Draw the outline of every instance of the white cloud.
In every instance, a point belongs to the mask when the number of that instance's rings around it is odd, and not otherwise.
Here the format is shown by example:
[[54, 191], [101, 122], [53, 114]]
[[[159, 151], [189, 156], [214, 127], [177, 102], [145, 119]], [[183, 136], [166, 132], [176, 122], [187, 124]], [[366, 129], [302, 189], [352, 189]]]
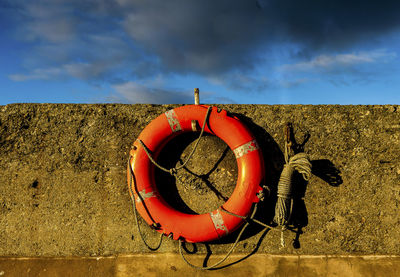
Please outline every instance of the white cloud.
[[100, 61], [93, 63], [71, 63], [63, 65], [62, 68], [66, 75], [71, 76], [78, 79], [85, 80], [89, 80], [96, 77], [102, 77], [109, 69], [110, 64], [106, 63], [103, 63]]
[[[163, 88], [165, 80], [160, 75], [154, 79], [148, 80], [142, 83], [139, 83], [131, 81], [113, 85], [114, 92], [108, 97], [110, 101], [114, 102], [131, 103], [165, 104], [194, 104], [194, 99], [193, 90], [189, 89], [185, 91]], [[202, 103], [220, 103], [229, 104], [236, 103], [235, 101], [228, 97], [221, 96], [209, 91], [201, 90], [200, 101]]]
[[[299, 45], [296, 53], [314, 53], [323, 49], [330, 51], [343, 51], [356, 42], [363, 42], [361, 34], [383, 34], [399, 25], [396, 9], [390, 9], [393, 20], [383, 21], [379, 18], [361, 17], [365, 24], [354, 25], [352, 20], [344, 22], [341, 13], [328, 18], [337, 19], [343, 29], [334, 36], [320, 21], [320, 13], [308, 13], [309, 7], [301, 3], [286, 5], [270, 5], [268, 0], [258, 0], [257, 3], [244, 1], [205, 1], [192, 1], [82, 0], [46, 0], [30, 1], [16, 0], [18, 8], [8, 17], [15, 18], [16, 35], [25, 43], [21, 67], [26, 70], [9, 75], [10, 79], [19, 82], [33, 80], [77, 79], [112, 87], [115, 91], [114, 97], [124, 102], [167, 103], [192, 103], [192, 96], [175, 89], [165, 89], [163, 84], [145, 83], [149, 79], [154, 80], [158, 73], [167, 76], [193, 74], [203, 77], [211, 83], [230, 90], [248, 92], [263, 92], [283, 87], [292, 88], [319, 78], [324, 74], [333, 79], [332, 83], [354, 77], [365, 78], [376, 65], [395, 60], [396, 53], [383, 50], [338, 54], [327, 53], [302, 62], [289, 63], [274, 69], [274, 64], [287, 54], [292, 59], [288, 46], [281, 43]], [[277, 56], [268, 49], [279, 48]], [[326, 11], [334, 13], [343, 9], [337, 8]], [[320, 4], [321, 10], [325, 13], [325, 6]], [[229, 99], [218, 98], [226, 103]], [[346, 4], [339, 1], [338, 7]], [[374, 14], [375, 10], [371, 9], [369, 14]], [[386, 67], [381, 72], [389, 72]], [[211, 95], [208, 99], [218, 99]], [[369, 68], [362, 65], [374, 65]], [[279, 52], [287, 53], [280, 56]]]
[[260, 92], [265, 90], [274, 86], [273, 80], [269, 79], [264, 76], [260, 75], [250, 76], [252, 75], [239, 72], [230, 72], [225, 74], [212, 76], [206, 79], [212, 84], [225, 87], [235, 91], [251, 91]]
[[353, 53], [344, 54], [328, 55], [320, 55], [316, 57], [309, 61], [292, 64], [286, 64], [279, 67], [278, 69], [282, 71], [289, 72], [299, 72], [322, 71], [329, 71], [336, 70], [342, 68], [348, 68], [367, 64], [380, 63], [386, 63], [393, 60], [397, 57], [396, 53], [383, 50], [375, 50], [373, 51], [369, 51]]
[[59, 67], [37, 68], [26, 74], [12, 74], [8, 76], [11, 80], [19, 82], [27, 81], [32, 80], [57, 80], [68, 77], [73, 77], [78, 79], [85, 80], [90, 78], [96, 75], [103, 73], [103, 69], [101, 66], [92, 64], [84, 63], [70, 63], [68, 64], [60, 65]]
[[328, 82], [335, 86], [347, 86], [355, 83], [364, 85], [385, 78], [385, 73], [393, 67], [398, 55], [394, 52], [390, 52], [384, 49], [375, 49], [377, 50], [355, 52], [349, 53], [319, 55], [309, 60], [291, 64], [285, 64], [276, 68], [276, 73], [280, 74], [280, 87], [289, 88], [300, 86], [307, 83], [311, 83], [323, 81]]
[[303, 84], [313, 81], [316, 81], [311, 79], [305, 78], [297, 78], [299, 79], [289, 80], [282, 80], [278, 81], [278, 85], [281, 87], [291, 89], [289, 88], [294, 88], [302, 85]]
[[13, 74], [8, 76], [11, 80], [19, 82], [33, 80], [48, 80], [52, 79], [57, 78], [62, 74], [62, 69], [58, 68], [40, 68], [38, 69], [34, 69], [31, 73], [27, 74]]
[[176, 104], [184, 104], [193, 103], [193, 97], [189, 91], [187, 92], [188, 93], [158, 88], [150, 87], [131, 81], [111, 86], [117, 92], [112, 97], [116, 102], [135, 103], [167, 104], [171, 103]]

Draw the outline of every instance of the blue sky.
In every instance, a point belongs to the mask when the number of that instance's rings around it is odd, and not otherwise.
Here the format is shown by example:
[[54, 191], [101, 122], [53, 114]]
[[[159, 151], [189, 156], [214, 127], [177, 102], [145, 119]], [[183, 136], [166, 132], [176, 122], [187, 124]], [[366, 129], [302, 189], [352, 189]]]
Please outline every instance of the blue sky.
[[275, 104], [400, 104], [400, 1], [393, 1], [295, 0], [201, 0], [170, 1], [154, 0], [60, 0], [14, 1], [0, 0], [0, 104], [35, 102], [52, 103], [192, 103], [193, 88], [200, 87], [202, 103]]

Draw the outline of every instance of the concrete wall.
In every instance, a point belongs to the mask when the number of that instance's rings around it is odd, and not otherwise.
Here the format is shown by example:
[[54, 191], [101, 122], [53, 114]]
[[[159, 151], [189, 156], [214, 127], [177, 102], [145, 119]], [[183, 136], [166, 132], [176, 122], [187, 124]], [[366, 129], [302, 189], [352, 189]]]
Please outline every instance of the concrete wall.
[[[187, 277], [197, 276], [218, 276], [223, 277], [228, 276], [237, 277], [250, 276], [297, 277], [330, 276], [372, 277], [381, 276], [398, 276], [400, 265], [399, 258], [388, 256], [334, 256], [278, 255], [256, 254], [247, 259], [243, 260], [243, 255], [234, 254], [230, 257], [230, 261], [241, 261], [233, 265], [210, 271], [203, 271], [194, 269], [187, 266], [182, 259], [171, 253], [157, 253], [151, 254], [98, 257], [82, 257], [48, 258], [37, 257], [27, 258], [0, 258], [0, 276], [47, 276], [51, 277], [102, 276], [130, 277], [167, 276]], [[192, 263], [202, 264], [204, 258], [197, 255], [191, 258]], [[211, 262], [221, 259], [221, 255], [213, 255]]]
[[[92, 256], [149, 253], [141, 242], [136, 229], [126, 181], [126, 164], [130, 147], [141, 131], [153, 118], [176, 106], [168, 105], [110, 105], [17, 104], [0, 107], [0, 256]], [[257, 226], [251, 226], [234, 253], [248, 253], [256, 249], [257, 253], [309, 255], [400, 255], [400, 239], [400, 106], [299, 106], [237, 105], [217, 105], [238, 115], [254, 133], [263, 151], [266, 162], [267, 184], [274, 194], [283, 162], [283, 127], [288, 120], [293, 123], [297, 139], [301, 140], [304, 133], [309, 132], [311, 136], [304, 148], [312, 160], [313, 175], [308, 184], [298, 188], [299, 196], [295, 204], [294, 220], [302, 227], [302, 234], [297, 234], [297, 245], [293, 246], [294, 233], [286, 232], [287, 247], [280, 247], [280, 232], [264, 232]], [[218, 207], [233, 189], [237, 175], [235, 161], [232, 153], [220, 139], [210, 136], [205, 137], [187, 168], [204, 178], [199, 180], [187, 171], [179, 172], [177, 180], [157, 172], [167, 199], [179, 209], [188, 209], [198, 212], [208, 212]], [[160, 158], [165, 165], [172, 166], [192, 148], [194, 137], [189, 135], [178, 139]], [[220, 242], [197, 246], [197, 253], [226, 253], [232, 237]], [[260, 208], [256, 217], [263, 221], [271, 221], [273, 214], [275, 196], [270, 196]], [[166, 238], [159, 252], [176, 253], [177, 243]], [[143, 225], [144, 236], [151, 242], [156, 243], [159, 234]]]

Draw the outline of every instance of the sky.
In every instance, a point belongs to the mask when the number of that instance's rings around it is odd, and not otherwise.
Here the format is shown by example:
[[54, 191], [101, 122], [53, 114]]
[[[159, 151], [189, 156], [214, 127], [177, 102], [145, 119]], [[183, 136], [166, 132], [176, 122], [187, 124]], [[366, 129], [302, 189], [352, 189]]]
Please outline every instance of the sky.
[[15, 103], [115, 103], [193, 104], [193, 89], [199, 87], [201, 103], [272, 104], [400, 104], [400, 0], [352, 0], [173, 0], [0, 0], [0, 105]]

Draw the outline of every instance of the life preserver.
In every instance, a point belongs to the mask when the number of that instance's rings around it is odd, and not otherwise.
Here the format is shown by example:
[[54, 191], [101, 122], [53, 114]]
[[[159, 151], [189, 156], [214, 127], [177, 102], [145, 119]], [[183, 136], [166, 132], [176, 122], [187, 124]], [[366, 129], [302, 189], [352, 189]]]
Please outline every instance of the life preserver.
[[204, 105], [187, 105], [170, 110], [154, 119], [141, 133], [138, 138], [133, 144], [130, 154], [129, 164], [133, 173], [130, 191], [131, 197], [135, 197], [137, 210], [149, 225], [156, 226], [158, 231], [171, 236], [176, 240], [180, 239], [190, 242], [204, 242], [218, 239], [234, 231], [243, 224], [244, 219], [226, 213], [226, 211], [242, 216], [248, 216], [252, 209], [253, 203], [260, 201], [258, 196], [262, 191], [261, 183], [264, 179], [265, 168], [262, 154], [254, 137], [246, 127], [235, 117], [228, 115], [227, 111], [212, 107], [204, 131], [218, 137], [224, 141], [234, 153], [237, 161], [238, 177], [236, 186], [230, 198], [219, 208], [209, 213], [196, 215], [183, 213], [170, 207], [158, 192], [154, 176], [154, 167], [139, 140], [152, 152], [155, 158], [166, 143], [178, 135], [187, 132], [192, 132], [192, 120], [196, 120], [202, 127], [208, 107]]

